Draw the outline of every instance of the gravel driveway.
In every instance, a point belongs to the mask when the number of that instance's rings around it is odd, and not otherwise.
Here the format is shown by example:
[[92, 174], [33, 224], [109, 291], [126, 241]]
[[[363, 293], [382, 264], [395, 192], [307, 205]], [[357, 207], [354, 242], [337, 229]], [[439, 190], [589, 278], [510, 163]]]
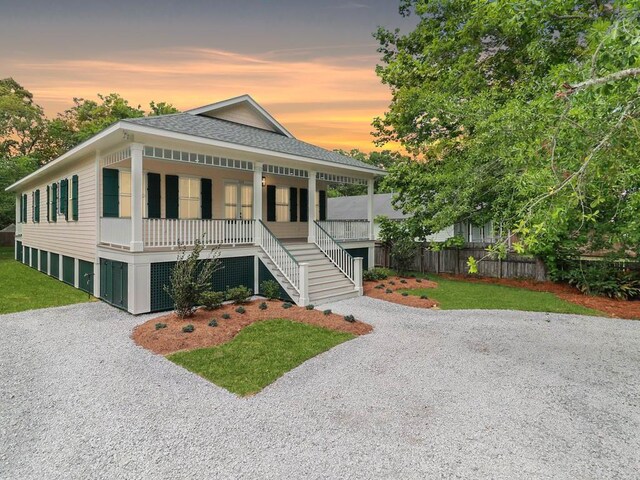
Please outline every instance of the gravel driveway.
[[303, 364], [254, 397], [240, 399], [160, 357], [136, 347], [128, 337], [133, 326], [147, 318], [133, 318], [100, 302], [0, 316], [0, 479], [95, 478], [199, 478], [637, 478], [640, 467], [640, 322], [563, 315], [500, 311], [423, 311], [363, 297], [322, 307], [342, 313], [353, 313], [376, 326], [374, 333], [346, 343]]

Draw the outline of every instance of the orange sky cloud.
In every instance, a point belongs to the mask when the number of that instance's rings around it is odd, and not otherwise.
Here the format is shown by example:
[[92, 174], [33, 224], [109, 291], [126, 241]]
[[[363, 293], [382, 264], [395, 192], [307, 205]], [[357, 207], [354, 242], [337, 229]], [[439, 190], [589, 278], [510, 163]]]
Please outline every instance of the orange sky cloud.
[[328, 148], [372, 150], [371, 122], [375, 116], [382, 115], [391, 100], [388, 88], [381, 84], [374, 71], [377, 58], [373, 44], [369, 54], [346, 56], [336, 58], [327, 56], [297, 61], [285, 58], [282, 51], [273, 51], [258, 55], [241, 54], [229, 51], [200, 48], [178, 48], [132, 51], [115, 58], [76, 58], [72, 60], [53, 61], [45, 59], [4, 58], [3, 69], [33, 93], [37, 101], [51, 117], [72, 105], [72, 97], [95, 98], [96, 93], [118, 92], [132, 103], [146, 108], [151, 100], [168, 102], [183, 110], [246, 93], [251, 95], [300, 139]]

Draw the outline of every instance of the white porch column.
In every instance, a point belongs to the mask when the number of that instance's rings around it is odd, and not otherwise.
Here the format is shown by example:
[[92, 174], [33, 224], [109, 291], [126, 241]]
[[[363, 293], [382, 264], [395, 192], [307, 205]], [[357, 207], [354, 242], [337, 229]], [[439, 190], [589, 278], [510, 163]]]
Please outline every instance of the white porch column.
[[262, 239], [260, 237], [262, 229], [258, 228], [258, 223], [263, 217], [263, 189], [262, 185], [263, 165], [262, 163], [257, 162], [254, 164], [253, 179], [253, 219], [255, 224], [254, 227], [254, 244], [259, 245]]
[[151, 310], [150, 301], [151, 296], [150, 277], [150, 263], [129, 263], [127, 267], [128, 293], [128, 311], [133, 314], [147, 313]]
[[359, 295], [363, 295], [363, 257], [355, 257], [354, 260], [354, 273], [355, 289]]
[[308, 263], [299, 263], [300, 290], [299, 288], [300, 296], [297, 302], [299, 306], [307, 306], [309, 303], [309, 267]]
[[316, 202], [316, 171], [309, 171], [308, 190], [308, 243], [315, 243], [315, 236], [314, 223], [316, 219], [316, 210], [315, 206]]
[[373, 203], [374, 195], [374, 178], [368, 180], [368, 192], [367, 215], [367, 219], [369, 223], [368, 225], [369, 233], [368, 231], [369, 240], [374, 240], [374, 207]]
[[143, 193], [143, 145], [138, 143], [134, 143], [130, 146], [131, 151], [131, 234], [130, 251], [137, 252], [143, 251], [143, 229], [142, 225], [143, 217], [143, 203], [142, 199]]

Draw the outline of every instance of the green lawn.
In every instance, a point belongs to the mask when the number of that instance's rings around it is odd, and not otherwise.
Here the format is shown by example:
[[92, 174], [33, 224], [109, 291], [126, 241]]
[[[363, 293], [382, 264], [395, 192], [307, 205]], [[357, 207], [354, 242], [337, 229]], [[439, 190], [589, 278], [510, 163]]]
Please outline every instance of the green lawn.
[[419, 296], [424, 295], [438, 302], [440, 308], [445, 310], [464, 309], [506, 309], [528, 311], [559, 313], [569, 313], [601, 316], [603, 313], [562, 300], [551, 293], [535, 291], [513, 287], [445, 279], [437, 276], [427, 276], [431, 280], [437, 282], [438, 286], [434, 288], [426, 288], [410, 290], [406, 290], [409, 294]]
[[257, 322], [243, 329], [231, 342], [211, 348], [205, 348], [171, 354], [166, 357], [177, 364], [232, 392], [242, 396], [256, 393], [299, 364], [345, 341], [352, 339], [355, 335], [330, 330], [323, 328], [284, 319], [272, 320]]
[[1, 247], [0, 252], [0, 314], [12, 313], [27, 310], [66, 305], [90, 301], [88, 294], [63, 283], [14, 260], [14, 250], [10, 247]]

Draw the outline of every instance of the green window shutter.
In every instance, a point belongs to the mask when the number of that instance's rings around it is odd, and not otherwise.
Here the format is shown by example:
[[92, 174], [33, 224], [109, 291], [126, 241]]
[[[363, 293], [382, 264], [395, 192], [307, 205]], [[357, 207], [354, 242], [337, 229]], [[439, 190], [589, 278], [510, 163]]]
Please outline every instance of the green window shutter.
[[276, 185], [267, 185], [267, 221], [276, 221]]
[[47, 222], [50, 222], [50, 199], [51, 201], [50, 192], [50, 187], [51, 186], [47, 185], [46, 190], [46, 208]]
[[28, 219], [28, 205], [27, 198], [28, 200], [27, 194], [24, 194], [23, 197], [24, 201], [23, 204], [24, 223], [27, 223]]
[[58, 221], [57, 220], [58, 197], [58, 184], [54, 182], [51, 186], [52, 195], [51, 208], [51, 220], [54, 222]]
[[35, 223], [35, 192], [31, 192], [31, 219], [32, 223]]
[[179, 211], [179, 177], [172, 175], [166, 175], [165, 180], [165, 197], [166, 219], [177, 219]]
[[211, 179], [201, 178], [201, 219], [212, 219], [212, 183]]
[[326, 195], [326, 191], [322, 191], [317, 192], [319, 193], [319, 220], [322, 221], [326, 220], [327, 200]]
[[308, 222], [308, 189], [304, 188], [300, 188], [300, 222]]
[[35, 191], [34, 200], [34, 219], [35, 223], [39, 223], [40, 219], [40, 191], [39, 189]]
[[72, 219], [77, 222], [79, 215], [78, 209], [79, 205], [78, 193], [79, 187], [78, 183], [79, 183], [78, 175], [73, 175], [72, 178]]
[[23, 196], [21, 193], [19, 203], [20, 210], [19, 217], [19, 223], [24, 223], [23, 214], [23, 207], [24, 199], [23, 201]]
[[119, 171], [116, 169], [103, 168], [103, 217], [119, 217]]
[[294, 187], [290, 187], [290, 222], [296, 222], [298, 218], [298, 189]]
[[65, 220], [68, 220], [68, 179], [63, 179], [60, 183], [60, 213], [65, 216]]
[[147, 218], [161, 218], [161, 175], [156, 173], [147, 173]]

